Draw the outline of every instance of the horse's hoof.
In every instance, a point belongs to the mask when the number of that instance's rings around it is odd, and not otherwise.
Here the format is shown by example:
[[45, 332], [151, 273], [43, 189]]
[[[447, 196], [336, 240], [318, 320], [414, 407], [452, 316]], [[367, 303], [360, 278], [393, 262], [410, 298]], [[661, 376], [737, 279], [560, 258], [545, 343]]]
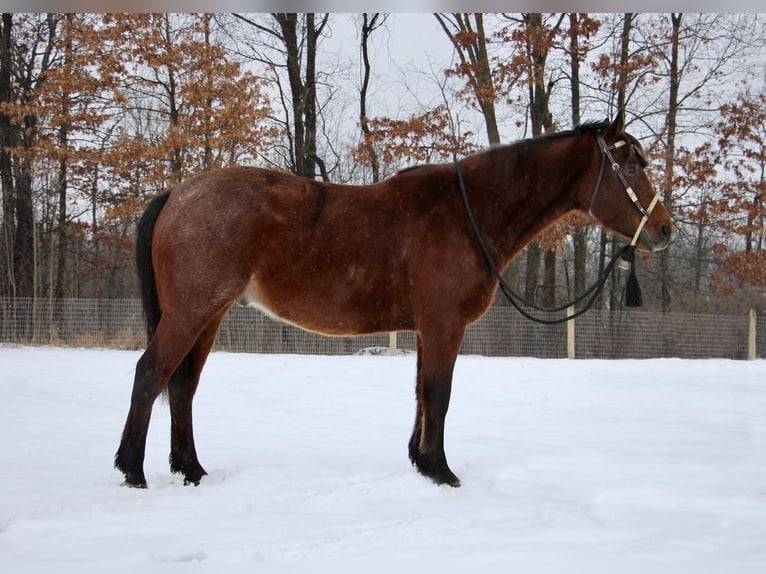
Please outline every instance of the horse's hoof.
[[447, 485], [456, 488], [461, 487], [461, 481], [451, 470], [445, 462], [439, 463], [434, 463], [426, 457], [422, 455], [415, 455], [414, 465], [422, 475], [430, 479], [437, 485]]
[[459, 488], [461, 485], [461, 481], [448, 467], [442, 471], [428, 477], [436, 484], [440, 486], [445, 485], [455, 488]]
[[187, 471], [173, 471], [180, 473], [184, 475], [184, 485], [186, 486], [190, 485], [199, 486], [202, 478], [208, 474], [201, 466], [197, 464], [194, 468]]
[[207, 473], [198, 461], [196, 457], [184, 457], [171, 453], [169, 459], [171, 472], [175, 474], [182, 474], [184, 477], [184, 485], [191, 485], [198, 486], [203, 476], [207, 476]]
[[144, 474], [142, 470], [136, 471], [125, 470], [119, 463], [116, 463], [114, 467], [124, 475], [125, 479], [120, 485], [133, 488], [147, 489], [147, 482]]

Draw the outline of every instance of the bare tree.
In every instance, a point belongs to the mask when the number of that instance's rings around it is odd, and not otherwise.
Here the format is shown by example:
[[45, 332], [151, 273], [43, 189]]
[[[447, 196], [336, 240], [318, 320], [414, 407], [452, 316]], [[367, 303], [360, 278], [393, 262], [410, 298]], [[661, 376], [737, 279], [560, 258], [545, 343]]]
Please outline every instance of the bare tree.
[[[539, 136], [553, 128], [554, 122], [549, 106], [550, 97], [554, 82], [546, 79], [547, 71], [546, 66], [550, 52], [560, 32], [566, 14], [554, 15], [551, 21], [545, 18], [542, 13], [523, 13], [519, 15], [505, 15], [504, 17], [518, 27], [515, 33], [509, 29], [504, 32], [506, 41], [511, 43], [516, 53], [510, 64], [526, 79], [527, 100], [532, 136]], [[543, 248], [539, 242], [535, 241], [526, 246], [526, 265], [525, 298], [530, 301], [536, 301], [542, 259], [544, 269], [543, 278], [542, 303], [551, 307], [555, 302], [555, 251], [548, 249], [543, 256]]]
[[[274, 78], [286, 116], [280, 121], [288, 141], [286, 160], [289, 168], [293, 173], [312, 178], [316, 177], [318, 171], [323, 180], [329, 181], [329, 174], [324, 160], [317, 153], [317, 71], [316, 66], [318, 43], [329, 21], [329, 14], [271, 13], [267, 24], [240, 14], [233, 15], [259, 33], [254, 44], [260, 46], [253, 57], [274, 72]], [[289, 94], [285, 93], [278, 70], [283, 70], [287, 76]], [[280, 59], [273, 55], [274, 50], [280, 55]]]
[[374, 31], [384, 25], [387, 19], [387, 14], [375, 13], [371, 14], [363, 13], [361, 27], [361, 45], [363, 72], [363, 78], [360, 90], [360, 125], [362, 133], [363, 145], [372, 173], [372, 181], [377, 183], [380, 179], [380, 162], [373, 143], [373, 135], [370, 128], [367, 107], [367, 100], [371, 71], [371, 65], [369, 55], [369, 40]]
[[[15, 287], [13, 259], [13, 240], [15, 233], [15, 223], [14, 219], [15, 211], [14, 184], [12, 172], [12, 158], [9, 150], [15, 146], [17, 140], [16, 127], [12, 122], [10, 116], [4, 111], [0, 111], [0, 184], [2, 188], [2, 234], [0, 238], [0, 287], [0, 296], [15, 296]], [[12, 102], [11, 80], [13, 72], [13, 13], [2, 13], [2, 28], [0, 38], [0, 104], [8, 104]]]
[[[590, 48], [589, 40], [596, 33], [600, 26], [600, 21], [586, 14], [569, 13], [568, 47], [567, 51], [570, 63], [571, 111], [571, 119], [573, 128], [581, 123], [581, 67], [586, 58]], [[587, 262], [587, 244], [591, 225], [583, 224], [573, 233], [574, 255], [574, 276], [573, 295], [578, 296], [584, 293], [586, 288]]]
[[478, 105], [485, 122], [489, 145], [500, 143], [500, 138], [495, 109], [496, 93], [488, 52], [488, 38], [484, 26], [484, 15], [480, 13], [459, 13], [445, 14], [435, 13], [434, 15], [443, 30], [451, 42], [460, 61], [452, 73], [465, 78], [468, 87]]

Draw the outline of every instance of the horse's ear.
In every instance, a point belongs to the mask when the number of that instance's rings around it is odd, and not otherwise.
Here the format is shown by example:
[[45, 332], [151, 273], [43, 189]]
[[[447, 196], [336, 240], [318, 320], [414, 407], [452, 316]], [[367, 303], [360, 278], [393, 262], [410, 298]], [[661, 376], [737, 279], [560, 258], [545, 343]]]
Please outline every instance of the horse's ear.
[[607, 127], [604, 132], [605, 139], [609, 141], [613, 141], [623, 135], [624, 131], [624, 121], [625, 119], [624, 110], [620, 110], [615, 118]]

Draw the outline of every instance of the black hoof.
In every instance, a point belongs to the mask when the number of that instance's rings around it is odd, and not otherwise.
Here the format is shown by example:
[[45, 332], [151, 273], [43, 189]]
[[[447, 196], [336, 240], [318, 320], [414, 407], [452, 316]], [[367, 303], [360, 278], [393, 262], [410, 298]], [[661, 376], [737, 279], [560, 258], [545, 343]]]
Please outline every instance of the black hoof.
[[428, 478], [438, 485], [447, 485], [456, 488], [461, 487], [461, 481], [451, 470], [445, 461], [433, 461], [430, 457], [420, 454], [412, 454], [412, 452], [410, 457], [419, 473]]
[[141, 474], [136, 473], [126, 472], [123, 471], [126, 480], [120, 485], [132, 488], [145, 489], [147, 488], [147, 483], [142, 472]]
[[203, 476], [207, 475], [207, 473], [195, 457], [186, 459], [171, 453], [169, 460], [171, 472], [177, 474], [182, 474], [184, 477], [184, 485], [191, 485], [198, 486]]
[[192, 473], [184, 473], [184, 485], [187, 486], [191, 485], [195, 486], [199, 486], [201, 480], [203, 476], [208, 474], [200, 467], [198, 472], [196, 471]]
[[143, 470], [143, 457], [139, 457], [134, 455], [132, 450], [125, 447], [125, 443], [121, 442], [114, 458], [114, 468], [123, 473], [125, 480], [121, 485], [136, 488], [147, 488], [147, 484]]
[[462, 485], [460, 480], [448, 467], [440, 470], [429, 473], [420, 472], [432, 480], [436, 485], [446, 485], [454, 488], [458, 488]]

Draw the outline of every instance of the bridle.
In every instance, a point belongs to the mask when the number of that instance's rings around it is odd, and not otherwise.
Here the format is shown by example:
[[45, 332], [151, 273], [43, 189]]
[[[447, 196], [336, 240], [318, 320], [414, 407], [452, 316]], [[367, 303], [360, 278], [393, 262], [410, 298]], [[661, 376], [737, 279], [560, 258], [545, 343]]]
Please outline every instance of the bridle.
[[655, 193], [648, 208], [644, 208], [641, 204], [637, 196], [626, 179], [622, 171], [620, 164], [616, 162], [611, 151], [629, 144], [624, 138], [617, 141], [612, 145], [608, 145], [601, 134], [597, 132], [596, 139], [602, 154], [599, 171], [589, 204], [588, 211], [589, 215], [592, 215], [592, 208], [600, 187], [603, 176], [604, 168], [607, 159], [610, 163], [613, 171], [621, 183], [632, 202], [641, 213], [642, 217], [630, 243], [631, 246], [635, 247], [639, 237], [659, 200], [659, 196]]
[[[480, 233], [466, 190], [460, 161], [455, 157], [455, 163], [460, 192], [476, 241], [486, 260], [491, 272], [499, 282], [499, 287], [510, 303], [526, 318], [542, 324], [552, 325], [569, 321], [585, 313], [594, 303], [603, 289], [605, 283], [616, 264], [622, 268], [624, 262], [630, 271], [626, 285], [626, 305], [633, 307], [642, 305], [640, 289], [636, 280], [634, 267], [636, 243], [660, 197], [656, 193], [647, 208], [644, 208], [622, 172], [622, 168], [615, 160], [611, 152], [630, 143], [624, 138], [609, 146], [600, 133], [596, 133], [596, 139], [602, 154], [599, 171], [589, 204], [588, 213], [592, 215], [591, 211], [602, 181], [606, 160], [610, 162], [612, 169], [622, 184], [627, 194], [642, 216], [630, 244], [624, 246], [614, 254], [597, 281], [580, 296], [564, 305], [554, 308], [543, 308], [529, 301], [512, 291], [497, 268]], [[522, 304], [539, 311], [553, 313], [568, 310], [577, 304], [587, 300], [583, 308], [560, 319], [543, 319], [533, 316], [522, 308]]]

